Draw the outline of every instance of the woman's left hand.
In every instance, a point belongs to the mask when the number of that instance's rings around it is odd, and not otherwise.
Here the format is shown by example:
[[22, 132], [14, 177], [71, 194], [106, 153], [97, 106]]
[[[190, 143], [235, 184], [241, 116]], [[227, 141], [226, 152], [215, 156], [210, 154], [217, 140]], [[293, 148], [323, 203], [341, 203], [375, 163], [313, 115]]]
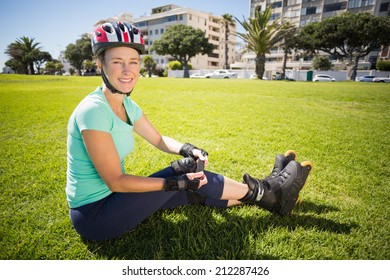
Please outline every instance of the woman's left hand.
[[205, 168], [208, 164], [208, 154], [204, 152], [202, 152], [203, 150], [198, 149], [194, 149], [192, 152], [194, 156], [198, 158], [198, 160], [200, 160], [204, 162]]

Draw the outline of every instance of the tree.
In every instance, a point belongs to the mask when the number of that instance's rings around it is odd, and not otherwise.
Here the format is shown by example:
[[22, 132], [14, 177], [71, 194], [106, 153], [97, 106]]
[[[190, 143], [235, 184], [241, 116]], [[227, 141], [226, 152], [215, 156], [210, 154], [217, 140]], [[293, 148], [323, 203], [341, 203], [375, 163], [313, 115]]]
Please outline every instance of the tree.
[[253, 18], [249, 18], [248, 21], [244, 19], [242, 22], [236, 18], [236, 20], [240, 23], [247, 33], [241, 33], [237, 32], [237, 34], [247, 45], [247, 50], [252, 51], [256, 54], [255, 63], [256, 61], [256, 67], [255, 71], [259, 79], [262, 79], [265, 71], [266, 54], [270, 52], [283, 38], [286, 31], [284, 25], [280, 24], [279, 18], [271, 22], [270, 19], [273, 12], [270, 5], [262, 12], [256, 7]]
[[155, 61], [152, 56], [148, 55], [143, 58], [143, 64], [146, 69], [148, 72], [149, 77], [153, 76], [152, 75], [152, 71], [156, 68], [157, 63]]
[[314, 69], [319, 70], [331, 70], [333, 66], [333, 65], [329, 59], [328, 57], [322, 56], [318, 56], [317, 54], [313, 60], [312, 64]]
[[60, 61], [56, 60], [51, 60], [53, 61], [48, 61], [45, 65], [45, 71], [50, 74], [55, 74], [55, 72], [58, 72], [62, 70], [63, 66], [63, 65]]
[[160, 39], [155, 41], [150, 51], [156, 51], [157, 54], [162, 55], [169, 55], [182, 64], [184, 68], [184, 78], [189, 78], [189, 73], [188, 64], [191, 58], [199, 54], [205, 55], [206, 54], [211, 54], [213, 50], [213, 45], [209, 43], [207, 37], [206, 39], [205, 34], [202, 30], [181, 24], [169, 26]]
[[292, 54], [292, 50], [297, 49], [298, 45], [298, 39], [299, 29], [289, 22], [285, 22], [284, 25], [285, 30], [283, 38], [283, 42], [282, 42], [284, 54], [283, 61], [282, 71], [281, 75], [283, 79], [285, 76], [287, 61], [288, 54]]
[[81, 75], [81, 71], [83, 67], [83, 62], [86, 60], [92, 60], [92, 56], [91, 41], [88, 34], [83, 34], [80, 39], [76, 40], [76, 44], [70, 44], [66, 47], [65, 54], [65, 58], [69, 61], [71, 65], [77, 69], [79, 75]]
[[227, 14], [223, 14], [222, 17], [221, 23], [223, 24], [224, 28], [224, 33], [225, 37], [224, 41], [225, 53], [225, 58], [224, 69], [228, 69], [230, 68], [229, 65], [228, 55], [229, 51], [229, 40], [230, 30], [230, 26], [235, 26], [235, 21], [232, 15], [225, 13]]
[[[176, 61], [171, 61], [170, 63], [169, 61], [168, 68], [170, 70], [183, 70], [183, 66], [180, 62]], [[188, 63], [188, 69], [191, 70], [192, 70], [192, 64], [190, 63]]]
[[[21, 37], [14, 42], [9, 45], [6, 50], [5, 53], [9, 55], [13, 61], [8, 64], [13, 66], [18, 65], [18, 70], [23, 69], [22, 71], [26, 74], [35, 74], [34, 67], [34, 61], [36, 61], [38, 52], [40, 50], [39, 43], [34, 43], [35, 38]], [[15, 70], [17, 69], [12, 69]]]
[[353, 14], [346, 12], [339, 16], [331, 17], [320, 22], [310, 23], [303, 28], [300, 35], [302, 48], [315, 52], [322, 51], [331, 55], [341, 60], [346, 61], [348, 68], [348, 75], [350, 80], [355, 80], [357, 67], [360, 59], [366, 56], [372, 51], [379, 49], [382, 45], [386, 46], [390, 44], [390, 17], [379, 17], [366, 13]]
[[376, 69], [382, 71], [390, 71], [390, 61], [386, 60], [378, 60], [376, 63]]
[[23, 64], [19, 61], [15, 59], [11, 59], [5, 62], [5, 66], [7, 66], [11, 68], [15, 73], [25, 73], [25, 68]]
[[37, 69], [38, 74], [40, 74], [40, 70], [42, 66], [45, 62], [53, 60], [52, 59], [52, 55], [51, 57], [50, 53], [43, 51], [37, 51], [37, 53], [35, 57], [37, 59], [34, 62], [35, 66]]

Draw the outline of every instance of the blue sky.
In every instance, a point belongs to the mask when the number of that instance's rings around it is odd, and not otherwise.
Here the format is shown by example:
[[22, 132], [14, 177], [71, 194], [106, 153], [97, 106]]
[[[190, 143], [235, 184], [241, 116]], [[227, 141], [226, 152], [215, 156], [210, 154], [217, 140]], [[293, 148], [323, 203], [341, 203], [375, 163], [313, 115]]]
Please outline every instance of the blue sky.
[[[174, 0], [141, 0], [135, 1], [121, 0], [12, 0], [0, 1], [0, 26], [2, 27], [0, 45], [0, 72], [9, 57], [4, 53], [8, 45], [17, 39], [24, 36], [31, 38], [35, 38], [34, 42], [39, 42], [43, 51], [47, 51], [55, 58], [57, 58], [61, 50], [65, 50], [66, 46], [71, 43], [75, 43], [81, 34], [91, 32], [95, 23], [102, 19], [108, 18], [126, 12], [133, 14], [134, 18], [150, 14], [152, 8], [168, 4], [175, 4], [179, 6], [186, 7], [201, 11], [208, 12], [219, 16], [225, 13], [229, 13], [241, 20], [249, 16], [249, 0], [198, 0], [194, 1]], [[242, 31], [238, 25], [239, 31]]]

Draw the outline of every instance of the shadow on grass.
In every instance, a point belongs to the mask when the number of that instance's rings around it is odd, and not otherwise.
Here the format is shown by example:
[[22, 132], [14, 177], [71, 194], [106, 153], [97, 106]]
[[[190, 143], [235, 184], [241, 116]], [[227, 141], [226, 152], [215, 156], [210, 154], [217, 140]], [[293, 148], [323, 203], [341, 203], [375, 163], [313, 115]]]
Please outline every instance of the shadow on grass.
[[[293, 234], [297, 230], [314, 230], [318, 232], [327, 232], [331, 234], [349, 234], [353, 228], [359, 227], [357, 224], [346, 224], [315, 216], [311, 212], [321, 213], [339, 210], [336, 208], [324, 205], [319, 205], [309, 202], [303, 202], [298, 213], [289, 217], [282, 217], [264, 212], [259, 215], [248, 215], [242, 216], [239, 212], [220, 209], [214, 209], [198, 206], [190, 206], [172, 210], [166, 210], [157, 213], [129, 233], [114, 240], [103, 242], [94, 242], [83, 240], [90, 250], [97, 258], [108, 259], [134, 259], [197, 260], [224, 259], [238, 260], [242, 259], [275, 260], [282, 258], [277, 255], [266, 253], [267, 244], [262, 244], [263, 236], [273, 231], [276, 236], [283, 228], [287, 234]], [[180, 213], [185, 219], [170, 218], [172, 213]]]

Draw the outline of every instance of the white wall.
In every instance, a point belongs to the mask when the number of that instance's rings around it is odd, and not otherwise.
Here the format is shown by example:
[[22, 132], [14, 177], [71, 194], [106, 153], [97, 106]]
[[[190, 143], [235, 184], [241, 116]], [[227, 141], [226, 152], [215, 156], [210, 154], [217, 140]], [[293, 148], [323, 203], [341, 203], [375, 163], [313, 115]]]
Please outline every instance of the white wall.
[[[344, 81], [348, 80], [348, 71], [323, 71], [313, 70], [313, 77], [317, 74], [327, 74], [332, 76], [338, 81]], [[294, 79], [298, 81], [307, 81], [307, 74], [308, 70], [286, 70], [286, 76]], [[373, 75], [379, 77], [390, 77], [390, 72], [371, 70], [364, 71], [359, 69], [357, 72], [357, 77], [368, 75]], [[251, 75], [256, 72], [253, 70], [229, 70], [229, 71], [236, 73], [238, 78], [245, 79], [249, 79]], [[177, 78], [183, 78], [184, 70], [168, 70], [168, 77]], [[203, 70], [190, 70], [190, 75], [195, 74], [204, 75], [208, 73], [213, 72], [214, 70], [201, 69]], [[272, 79], [272, 76], [275, 74], [270, 71], [265, 71], [267, 72], [263, 75], [269, 79]]]

